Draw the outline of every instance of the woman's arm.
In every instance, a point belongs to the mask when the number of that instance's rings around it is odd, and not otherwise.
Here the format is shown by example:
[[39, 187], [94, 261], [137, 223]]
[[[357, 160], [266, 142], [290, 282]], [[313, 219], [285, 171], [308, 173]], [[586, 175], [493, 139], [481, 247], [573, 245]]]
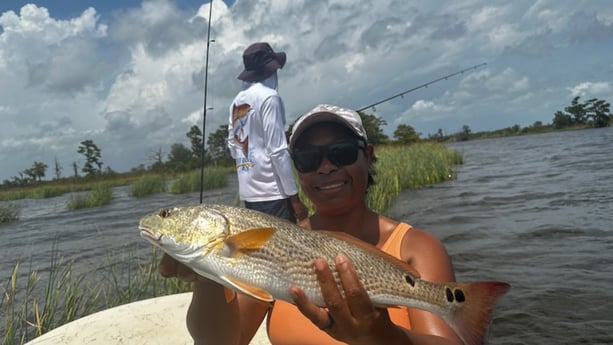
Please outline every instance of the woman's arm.
[[[411, 229], [405, 236], [402, 243], [401, 252], [404, 261], [408, 262], [419, 274], [421, 279], [433, 282], [450, 282], [455, 281], [455, 277], [451, 261], [442, 243], [435, 237], [427, 232], [416, 229]], [[412, 330], [418, 333], [436, 335], [449, 340], [453, 343], [461, 344], [461, 341], [447, 323], [434, 314], [420, 309], [410, 308], [409, 313]]]
[[[217, 283], [199, 276], [187, 267], [179, 263], [168, 255], [164, 255], [160, 264], [160, 273], [166, 277], [176, 277], [183, 280], [192, 282], [193, 286], [192, 300], [187, 313], [187, 328], [194, 341], [195, 345], [207, 345], [211, 344], [228, 345], [248, 345], [264, 318], [269, 307], [268, 303], [262, 302], [243, 295], [236, 295], [228, 294], [224, 287]], [[229, 299], [230, 295], [234, 297]]]

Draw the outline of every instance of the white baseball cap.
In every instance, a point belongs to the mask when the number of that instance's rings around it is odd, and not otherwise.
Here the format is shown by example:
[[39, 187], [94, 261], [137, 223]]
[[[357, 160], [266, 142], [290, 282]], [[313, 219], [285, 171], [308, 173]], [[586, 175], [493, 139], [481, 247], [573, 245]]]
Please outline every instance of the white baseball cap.
[[359, 115], [356, 111], [338, 106], [326, 104], [320, 104], [302, 116], [294, 123], [289, 141], [289, 146], [291, 150], [302, 133], [308, 128], [315, 124], [325, 122], [333, 122], [338, 123], [348, 128], [357, 136], [367, 141], [367, 135]]

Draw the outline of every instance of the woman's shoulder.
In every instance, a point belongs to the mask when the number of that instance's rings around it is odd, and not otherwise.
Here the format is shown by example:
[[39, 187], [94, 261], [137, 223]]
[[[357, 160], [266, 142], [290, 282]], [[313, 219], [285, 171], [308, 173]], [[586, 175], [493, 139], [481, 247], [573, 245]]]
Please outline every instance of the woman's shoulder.
[[401, 255], [403, 260], [411, 264], [420, 274], [422, 278], [435, 281], [448, 281], [454, 277], [450, 259], [448, 254], [442, 242], [436, 236], [429, 232], [421, 229], [413, 228], [407, 232], [403, 240], [401, 248]]
[[442, 243], [436, 236], [429, 232], [425, 230], [419, 229], [411, 226], [411, 230], [406, 233], [404, 242], [403, 246], [422, 247], [442, 247]]

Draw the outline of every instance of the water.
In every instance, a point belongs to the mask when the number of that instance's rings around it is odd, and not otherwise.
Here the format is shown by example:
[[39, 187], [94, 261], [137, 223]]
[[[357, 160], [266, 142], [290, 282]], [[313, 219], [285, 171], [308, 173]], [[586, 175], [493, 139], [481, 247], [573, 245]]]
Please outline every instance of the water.
[[454, 263], [458, 280], [474, 280], [491, 279], [509, 281], [512, 290], [499, 301], [490, 333], [490, 344], [613, 344], [613, 198], [613, 128], [607, 128], [466, 142], [450, 145], [464, 154], [464, 165], [457, 168], [457, 180], [415, 190], [404, 191], [393, 206], [392, 215], [423, 229], [431, 230], [443, 241]]
[[[391, 216], [432, 232], [442, 239], [453, 260], [458, 280], [501, 280], [510, 282], [513, 288], [499, 301], [490, 333], [489, 344], [613, 344], [613, 132], [612, 128], [463, 142], [451, 146], [464, 154], [464, 165], [457, 167], [457, 180], [402, 193], [389, 212]], [[114, 199], [111, 205], [94, 209], [71, 211], [66, 209], [67, 196], [42, 200], [21, 200], [21, 221], [0, 226], [0, 282], [4, 287], [16, 260], [23, 259], [42, 272], [47, 271], [55, 240], [60, 256], [75, 260], [75, 270], [86, 271], [99, 265], [100, 259], [129, 248], [151, 248], [137, 234], [138, 217], [164, 206], [199, 202], [198, 193], [177, 196], [162, 194], [142, 199], [129, 198], [127, 186], [114, 189]], [[235, 178], [230, 178], [232, 185], [227, 188], [206, 193], [204, 202], [234, 203], [236, 195]]]

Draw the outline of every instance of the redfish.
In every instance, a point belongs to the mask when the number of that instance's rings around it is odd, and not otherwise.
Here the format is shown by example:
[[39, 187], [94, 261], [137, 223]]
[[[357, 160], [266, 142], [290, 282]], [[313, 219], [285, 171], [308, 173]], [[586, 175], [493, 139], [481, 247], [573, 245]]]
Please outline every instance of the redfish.
[[317, 280], [313, 264], [316, 258], [325, 258], [336, 276], [339, 289], [341, 285], [334, 267], [334, 258], [341, 252], [349, 257], [373, 304], [379, 307], [403, 306], [422, 309], [433, 313], [445, 320], [466, 345], [483, 344], [490, 323], [495, 303], [511, 286], [504, 282], [456, 282], [436, 283], [422, 280], [410, 265], [377, 249], [373, 246], [341, 232], [306, 230], [293, 223], [257, 211], [223, 205], [196, 205], [165, 208], [142, 218], [139, 225], [141, 236], [199, 274], [231, 289], [248, 295], [259, 300], [271, 302], [277, 299], [294, 303], [289, 292], [291, 285], [300, 287], [311, 301], [321, 306], [325, 306]]

